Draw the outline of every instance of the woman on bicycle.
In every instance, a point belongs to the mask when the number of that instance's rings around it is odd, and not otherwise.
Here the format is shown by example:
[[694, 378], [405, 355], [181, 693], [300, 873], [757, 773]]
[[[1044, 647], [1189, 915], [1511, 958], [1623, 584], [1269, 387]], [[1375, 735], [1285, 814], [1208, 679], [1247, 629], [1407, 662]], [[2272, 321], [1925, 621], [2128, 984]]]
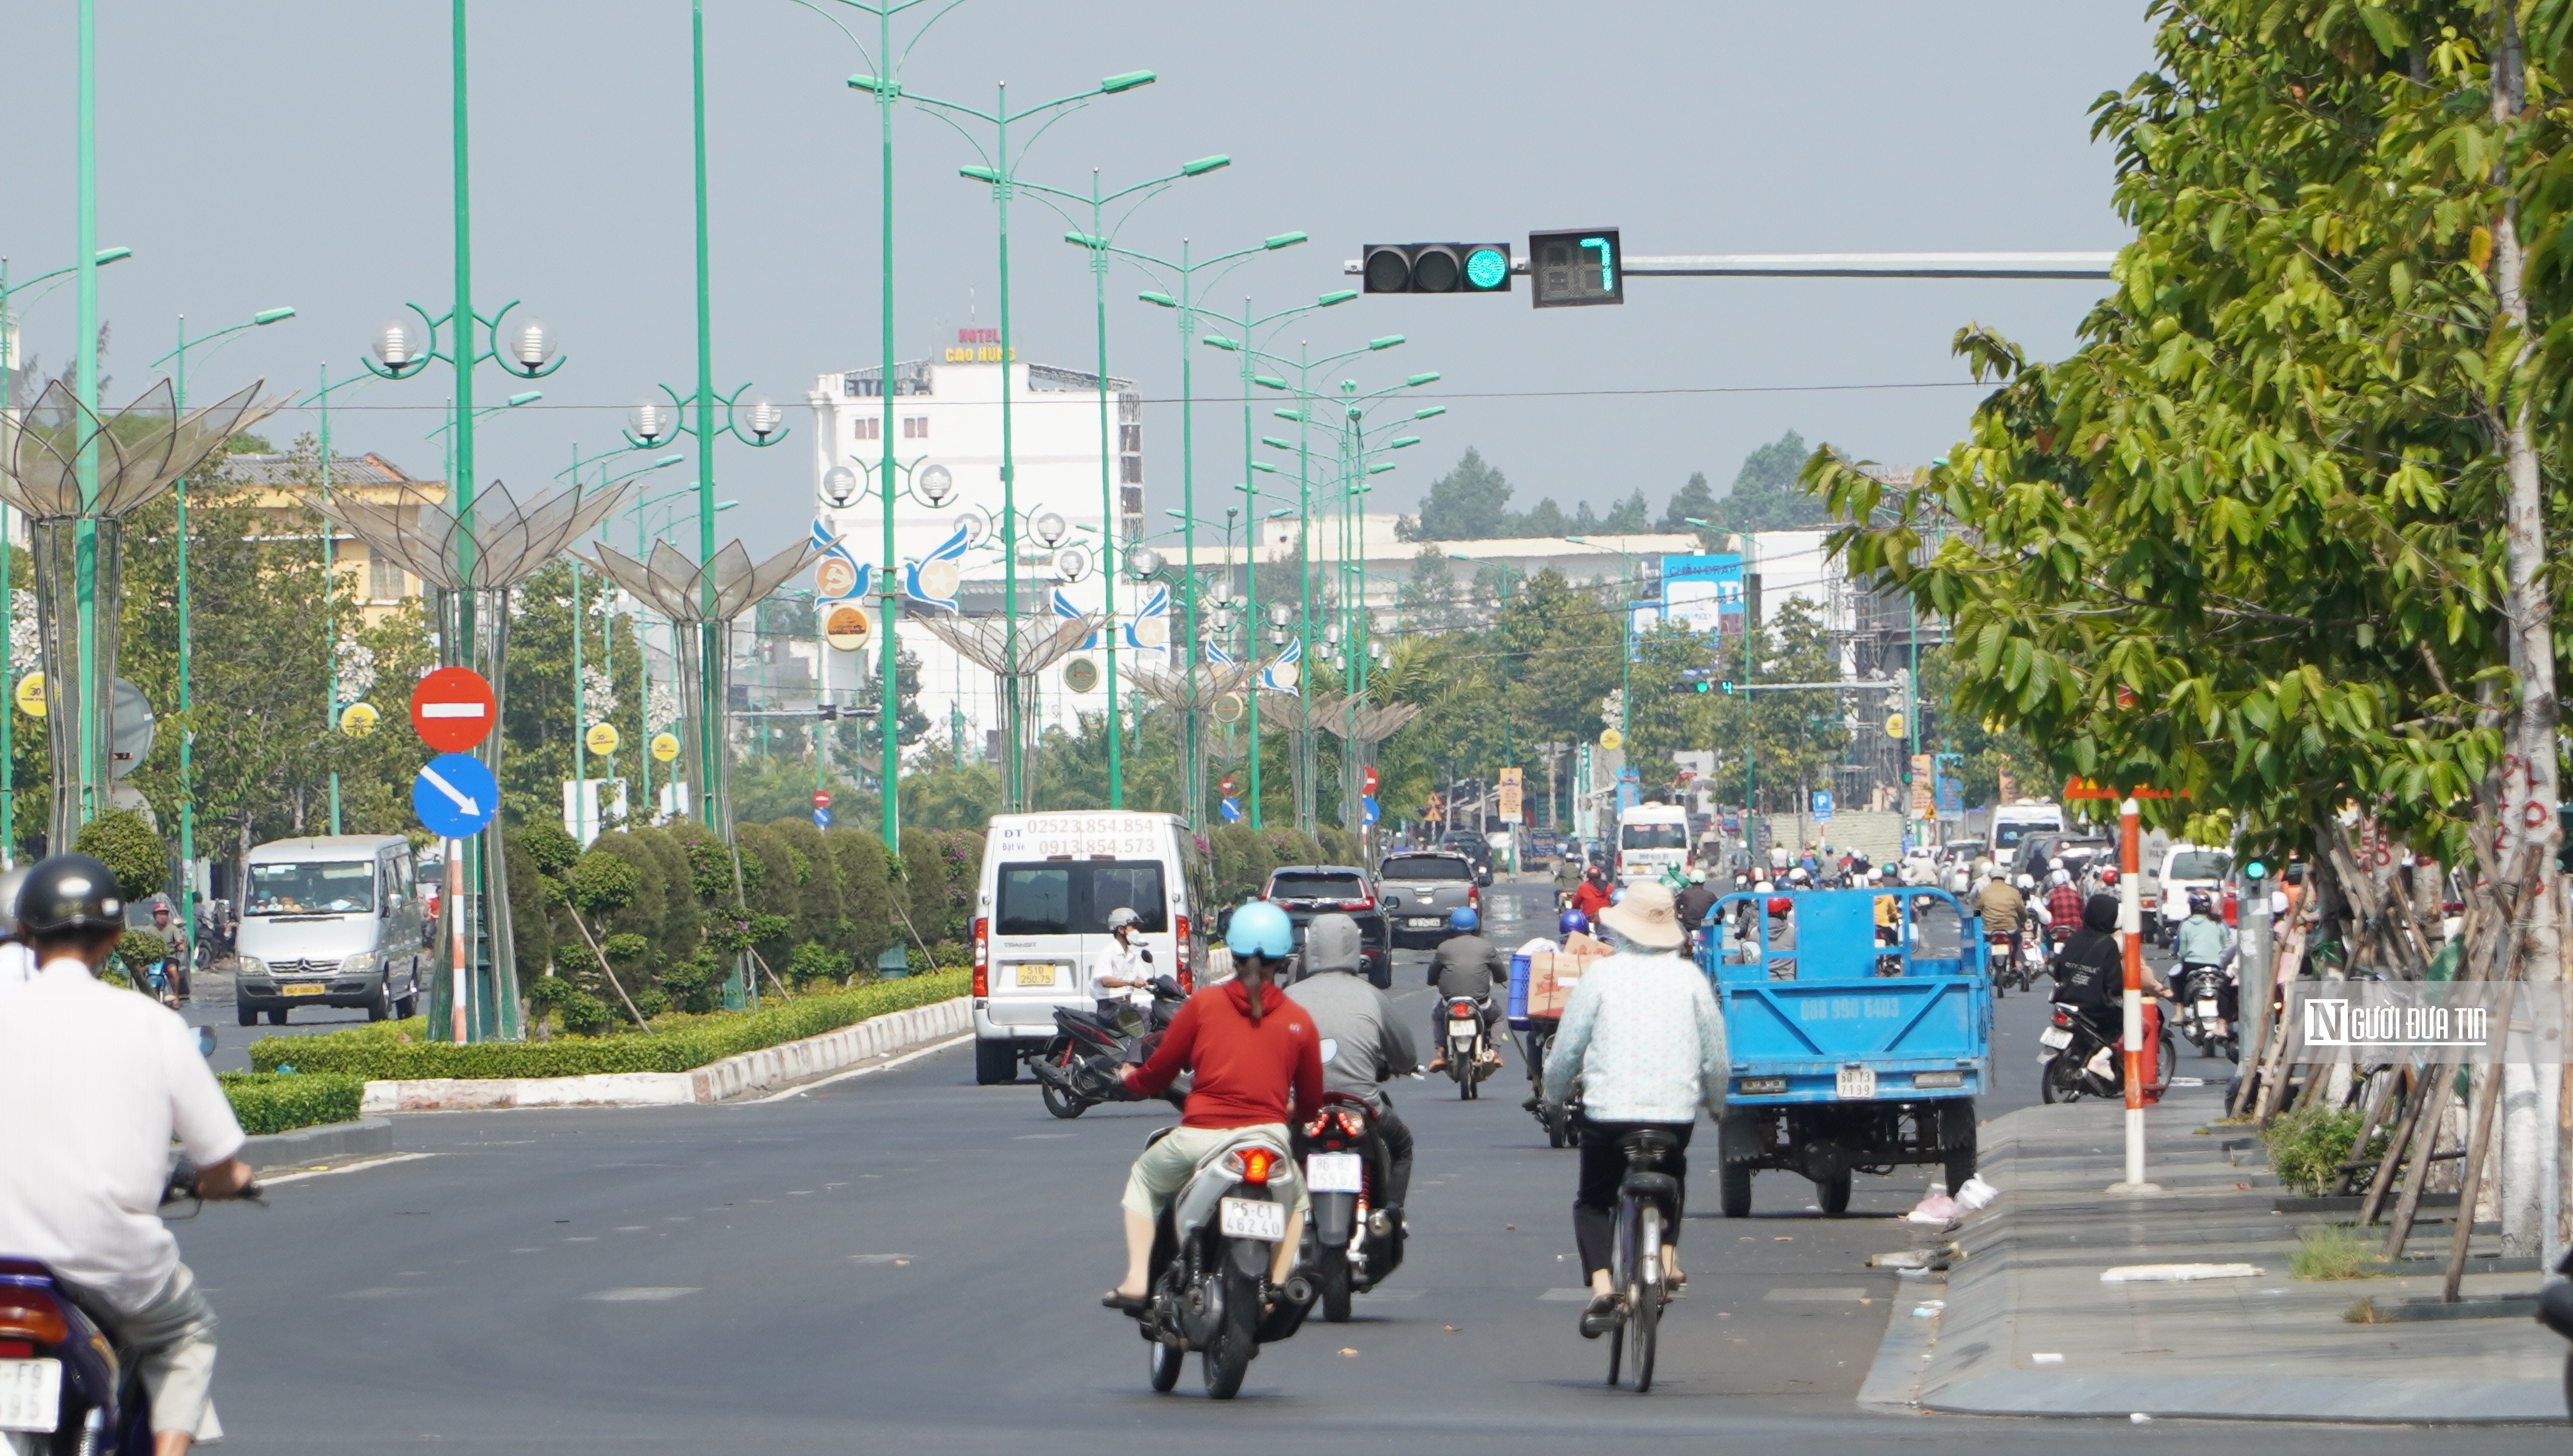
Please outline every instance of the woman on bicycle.
[[[1542, 1098], [1549, 1111], [1559, 1110], [1577, 1078], [1583, 1098], [1581, 1157], [1573, 1220], [1576, 1243], [1593, 1296], [1580, 1317], [1583, 1336], [1595, 1338], [1616, 1326], [1620, 1312], [1611, 1269], [1618, 1190], [1627, 1168], [1621, 1138], [1634, 1131], [1661, 1130], [1677, 1138], [1676, 1153], [1663, 1169], [1684, 1184], [1686, 1149], [1699, 1107], [1720, 1116], [1728, 1058], [1722, 1020], [1706, 978], [1680, 953], [1685, 941], [1670, 890], [1647, 881], [1631, 887], [1621, 902], [1600, 912], [1596, 923], [1614, 937], [1617, 952], [1592, 964], [1570, 996], [1544, 1071]], [[1676, 1261], [1677, 1207], [1660, 1254], [1670, 1288], [1685, 1283]]]

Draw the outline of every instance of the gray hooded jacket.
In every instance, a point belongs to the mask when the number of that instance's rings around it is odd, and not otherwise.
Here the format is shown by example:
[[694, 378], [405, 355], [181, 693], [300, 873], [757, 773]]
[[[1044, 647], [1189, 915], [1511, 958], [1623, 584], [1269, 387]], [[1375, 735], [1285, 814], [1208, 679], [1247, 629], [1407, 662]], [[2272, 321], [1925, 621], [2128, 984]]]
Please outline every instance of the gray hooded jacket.
[[1386, 1079], [1415, 1072], [1419, 1061], [1410, 1034], [1395, 1014], [1388, 998], [1360, 975], [1362, 938], [1355, 922], [1344, 914], [1323, 914], [1312, 919], [1305, 934], [1302, 976], [1286, 994], [1312, 1014], [1321, 1045], [1325, 1091], [1357, 1095], [1379, 1110], [1384, 1104], [1377, 1086]]

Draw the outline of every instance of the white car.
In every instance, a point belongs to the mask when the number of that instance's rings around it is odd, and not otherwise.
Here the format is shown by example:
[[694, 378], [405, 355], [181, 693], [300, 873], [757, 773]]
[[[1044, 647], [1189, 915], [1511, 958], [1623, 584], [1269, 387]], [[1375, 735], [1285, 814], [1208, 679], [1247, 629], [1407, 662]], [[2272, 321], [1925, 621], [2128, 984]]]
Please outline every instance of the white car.
[[2158, 939], [2166, 946], [2172, 940], [2180, 923], [2187, 918], [2190, 893], [2204, 893], [2221, 905], [2224, 884], [2231, 872], [2232, 856], [2225, 850], [2175, 842], [2165, 853], [2159, 869]]

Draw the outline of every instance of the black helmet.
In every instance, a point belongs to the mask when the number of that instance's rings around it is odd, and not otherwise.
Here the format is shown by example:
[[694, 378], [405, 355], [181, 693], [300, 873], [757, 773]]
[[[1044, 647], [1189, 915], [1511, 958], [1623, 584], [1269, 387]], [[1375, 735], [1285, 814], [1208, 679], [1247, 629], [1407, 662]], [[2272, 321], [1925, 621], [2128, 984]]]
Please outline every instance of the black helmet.
[[16, 911], [23, 934], [32, 938], [123, 930], [125, 907], [115, 873], [101, 861], [85, 855], [67, 854], [47, 858], [31, 869], [19, 891]]

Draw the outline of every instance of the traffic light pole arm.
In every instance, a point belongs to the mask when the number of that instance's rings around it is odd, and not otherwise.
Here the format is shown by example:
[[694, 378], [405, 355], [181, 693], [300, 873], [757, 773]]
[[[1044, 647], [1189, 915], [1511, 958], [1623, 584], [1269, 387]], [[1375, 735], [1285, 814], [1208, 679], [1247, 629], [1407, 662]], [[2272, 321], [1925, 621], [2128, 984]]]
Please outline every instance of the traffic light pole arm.
[[[1625, 277], [1745, 277], [1947, 279], [2108, 280], [2115, 252], [2027, 252], [2023, 253], [1869, 253], [1625, 256], [1618, 262]], [[1344, 260], [1344, 275], [1362, 276], [1362, 260]], [[1514, 259], [1512, 273], [1523, 276], [1530, 272], [1528, 259]]]
[[1838, 690], [1897, 691], [1903, 685], [1893, 682], [1868, 680], [1862, 681], [1768, 683], [1726, 683], [1721, 685], [1721, 690], [1727, 693], [1738, 693], [1834, 689]]

